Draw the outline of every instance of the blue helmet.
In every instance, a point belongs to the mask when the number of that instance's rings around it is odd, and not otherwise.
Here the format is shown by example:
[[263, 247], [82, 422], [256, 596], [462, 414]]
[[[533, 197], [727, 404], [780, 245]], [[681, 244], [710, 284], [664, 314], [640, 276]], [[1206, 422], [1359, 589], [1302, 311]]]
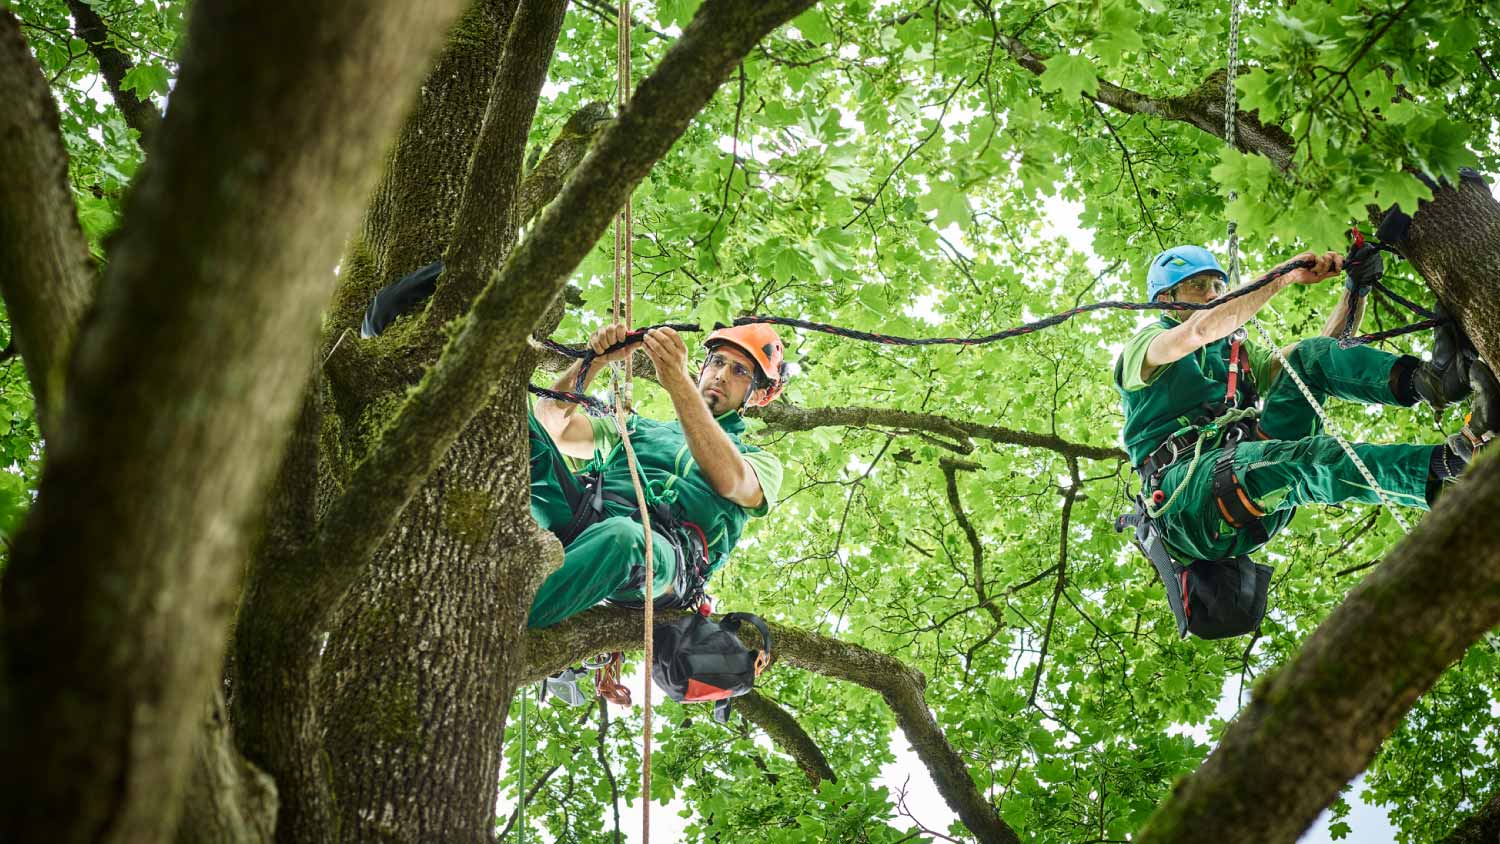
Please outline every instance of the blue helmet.
[[1152, 259], [1147, 278], [1148, 283], [1147, 300], [1154, 301], [1157, 295], [1190, 277], [1206, 272], [1215, 273], [1227, 282], [1227, 275], [1215, 258], [1208, 250], [1200, 246], [1184, 245], [1165, 250]]

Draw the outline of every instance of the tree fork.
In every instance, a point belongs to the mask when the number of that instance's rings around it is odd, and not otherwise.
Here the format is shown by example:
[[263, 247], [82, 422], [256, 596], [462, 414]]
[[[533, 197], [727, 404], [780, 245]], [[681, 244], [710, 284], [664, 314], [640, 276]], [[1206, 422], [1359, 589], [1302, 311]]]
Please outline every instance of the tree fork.
[[218, 676], [251, 521], [293, 416], [315, 340], [318, 315], [331, 290], [338, 243], [352, 227], [378, 164], [381, 141], [392, 132], [456, 4], [238, 2], [206, 0], [194, 7], [173, 106], [129, 199], [93, 318], [75, 346], [63, 417], [56, 424], [34, 507], [15, 543], [3, 590], [5, 710], [0, 744], [4, 773], [2, 839], [68, 841], [169, 840], [177, 824], [197, 713]]

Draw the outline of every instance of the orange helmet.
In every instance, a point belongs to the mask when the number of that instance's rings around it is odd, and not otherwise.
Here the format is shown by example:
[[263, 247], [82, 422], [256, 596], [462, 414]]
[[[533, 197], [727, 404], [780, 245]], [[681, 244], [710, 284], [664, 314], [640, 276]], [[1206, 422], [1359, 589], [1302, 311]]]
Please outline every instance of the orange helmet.
[[757, 365], [751, 388], [745, 399], [746, 406], [765, 406], [772, 402], [786, 385], [789, 375], [782, 342], [774, 328], [765, 324], [746, 324], [716, 329], [704, 340], [704, 348], [710, 351], [721, 345], [731, 345], [749, 356]]

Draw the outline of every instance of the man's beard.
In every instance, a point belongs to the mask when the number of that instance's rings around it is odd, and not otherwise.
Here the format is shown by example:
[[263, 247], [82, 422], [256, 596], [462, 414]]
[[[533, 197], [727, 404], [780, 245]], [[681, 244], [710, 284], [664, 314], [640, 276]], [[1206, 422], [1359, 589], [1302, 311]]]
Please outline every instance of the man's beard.
[[720, 415], [727, 409], [729, 401], [727, 395], [722, 392], [721, 388], [712, 388], [717, 391], [711, 394], [707, 392], [710, 387], [706, 386], [700, 389], [700, 395], [704, 400], [712, 415], [716, 416]]

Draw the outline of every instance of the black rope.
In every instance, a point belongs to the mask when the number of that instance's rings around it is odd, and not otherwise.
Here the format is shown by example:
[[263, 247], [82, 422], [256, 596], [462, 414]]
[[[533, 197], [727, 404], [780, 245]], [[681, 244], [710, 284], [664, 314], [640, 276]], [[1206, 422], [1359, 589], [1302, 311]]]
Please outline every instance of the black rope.
[[[1254, 292], [1296, 269], [1313, 267], [1313, 260], [1301, 260], [1279, 265], [1257, 280], [1206, 303], [1103, 301], [1080, 306], [1038, 320], [990, 334], [967, 337], [914, 338], [860, 331], [830, 324], [786, 317], [750, 316], [736, 318], [732, 325], [768, 324], [824, 333], [845, 338], [887, 345], [911, 347], [942, 345], [973, 346], [987, 344], [1028, 334], [1057, 325], [1083, 313], [1107, 309], [1134, 311], [1207, 311]], [[538, 344], [555, 353], [582, 361], [573, 393], [531, 386], [531, 393], [554, 400], [579, 404], [592, 415], [607, 416], [613, 412], [608, 405], [585, 394], [585, 378], [598, 354], [587, 347], [572, 347], [550, 339], [540, 339]], [[1373, 288], [1416, 313], [1430, 319], [1387, 331], [1339, 338], [1344, 347], [1377, 342], [1432, 328], [1449, 321], [1392, 292], [1377, 281]], [[623, 340], [606, 348], [604, 354], [612, 353], [641, 342], [647, 332], [662, 328], [671, 328], [682, 333], [703, 331], [698, 323], [662, 323], [630, 331]]]
[[613, 415], [613, 408], [605, 402], [582, 393], [559, 391], [528, 384], [528, 391], [541, 397], [561, 402], [578, 404], [590, 415], [605, 418]]
[[[942, 345], [970, 346], [987, 344], [1028, 334], [1057, 325], [1083, 313], [1106, 309], [1137, 311], [1153, 310], [1176, 311], [1206, 311], [1259, 290], [1292, 270], [1314, 266], [1310, 259], [1282, 264], [1256, 280], [1207, 303], [1103, 301], [1080, 306], [1039, 320], [987, 335], [968, 337], [915, 338], [866, 332], [833, 325], [786, 317], [750, 316], [736, 318], [732, 325], [768, 324], [820, 332], [850, 339], [887, 345], [911, 347]], [[540, 344], [551, 351], [582, 361], [574, 392], [584, 393], [584, 379], [593, 362], [599, 355], [586, 347], [570, 347], [551, 340], [541, 340]], [[628, 333], [625, 339], [606, 348], [605, 355], [640, 342], [647, 332], [662, 328], [685, 332], [703, 331], [698, 323], [663, 323], [634, 330]]]

